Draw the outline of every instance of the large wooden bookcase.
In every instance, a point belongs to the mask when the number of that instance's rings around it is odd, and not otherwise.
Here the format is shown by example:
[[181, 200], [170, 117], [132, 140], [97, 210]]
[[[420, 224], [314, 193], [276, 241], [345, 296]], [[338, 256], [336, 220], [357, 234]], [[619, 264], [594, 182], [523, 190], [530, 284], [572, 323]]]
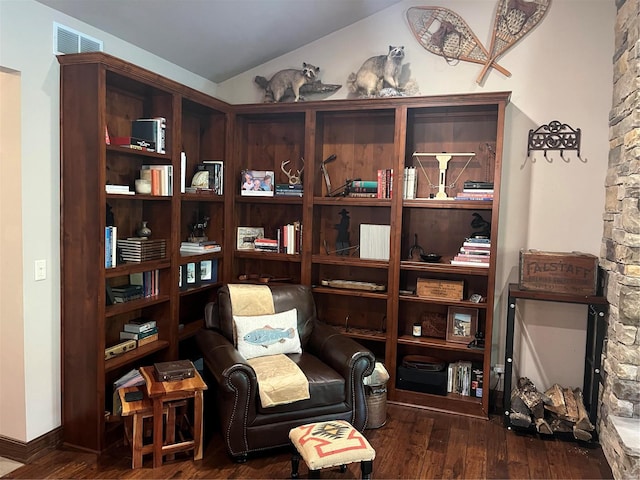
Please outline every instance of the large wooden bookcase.
[[[196, 218], [209, 217], [207, 235], [222, 243], [227, 212], [223, 196], [207, 194], [180, 194], [181, 153], [186, 153], [186, 173], [189, 181], [202, 159], [226, 160], [230, 142], [229, 105], [103, 53], [58, 56], [61, 67], [61, 181], [63, 429], [65, 443], [100, 452], [119, 434], [120, 418], [113, 414], [112, 387], [114, 380], [136, 367], [178, 358], [181, 342], [189, 338], [203, 325], [204, 305], [214, 298], [224, 271], [224, 243], [222, 252], [182, 257], [179, 252], [180, 242], [186, 239]], [[143, 220], [152, 230], [151, 238], [166, 240], [166, 255], [161, 259], [136, 263], [116, 264], [115, 268], [105, 268], [105, 229], [109, 212], [113, 215], [118, 239], [134, 237]], [[166, 154], [161, 154], [107, 144], [106, 135], [110, 138], [131, 136], [131, 120], [152, 117], [166, 117]], [[105, 184], [133, 185], [143, 164], [173, 166], [174, 178], [171, 196], [105, 193]], [[119, 343], [124, 323], [140, 317], [156, 321], [160, 339], [105, 361], [105, 349]], [[158, 292], [147, 298], [107, 305], [106, 288], [130, 283], [130, 275], [157, 271]], [[179, 289], [180, 265], [217, 259], [218, 282], [202, 284], [186, 289]]]
[[[240, 281], [239, 277], [284, 279], [313, 286], [319, 317], [366, 345], [383, 361], [392, 377], [387, 385], [389, 401], [477, 417], [489, 417], [489, 385], [480, 399], [456, 394], [438, 395], [398, 388], [396, 370], [406, 355], [429, 355], [447, 362], [472, 361], [481, 364], [488, 379], [490, 368], [503, 135], [508, 92], [362, 100], [346, 100], [276, 104], [229, 105], [103, 53], [59, 56], [61, 65], [63, 345], [63, 413], [65, 442], [99, 452], [110, 443], [111, 426], [120, 423], [110, 412], [112, 381], [132, 368], [180, 356], [182, 342], [202, 326], [203, 309], [221, 283]], [[169, 249], [165, 259], [104, 269], [104, 229], [107, 203], [112, 207], [120, 239], [132, 235], [142, 219], [148, 221], [155, 238], [166, 238]], [[221, 242], [223, 252], [196, 257], [218, 259], [218, 282], [181, 291], [178, 285], [179, 266], [194, 259], [180, 256], [179, 247], [194, 220], [209, 216], [208, 236]], [[494, 201], [434, 199], [440, 171], [436, 159], [423, 159], [419, 168], [416, 199], [403, 200], [404, 167], [417, 166], [414, 152], [474, 152], [472, 161], [454, 159], [448, 163], [446, 194], [453, 198], [467, 179], [494, 182]], [[478, 328], [485, 333], [485, 348], [478, 350], [440, 338], [411, 336], [412, 326], [426, 315], [446, 316], [449, 307], [478, 308]], [[126, 136], [131, 119], [152, 116], [167, 117], [167, 153], [163, 155], [105, 146], [105, 134]], [[141, 164], [172, 164], [175, 178], [172, 197], [155, 197], [148, 195], [121, 196], [105, 193], [105, 183], [133, 183]], [[348, 212], [350, 246], [360, 245], [360, 224], [389, 224], [389, 260], [362, 259], [356, 247], [343, 256], [336, 253], [336, 237], [343, 210]], [[302, 224], [299, 250], [292, 254], [237, 249], [237, 227], [262, 227], [269, 238], [284, 224]], [[274, 172], [274, 183], [288, 183], [286, 171], [303, 169], [303, 196], [254, 197], [241, 195], [241, 172], [247, 169]], [[475, 212], [491, 223], [491, 259], [489, 268], [452, 266], [450, 261], [473, 230], [470, 224]], [[123, 323], [140, 315], [157, 320], [161, 340], [106, 361], [103, 349], [116, 342]], [[180, 194], [180, 152], [185, 152], [187, 183], [201, 160], [224, 160], [224, 195]], [[320, 164], [334, 154], [335, 159], [325, 164], [333, 189], [351, 179], [376, 180], [378, 170], [393, 169], [392, 198], [329, 197]], [[160, 290], [157, 296], [125, 304], [105, 306], [105, 286], [126, 282], [128, 274], [159, 269]], [[464, 281], [464, 300], [430, 299], [413, 295], [418, 278]], [[322, 285], [327, 279], [372, 282], [387, 286], [384, 291], [345, 290]], [[408, 258], [416, 235], [425, 251], [442, 254], [441, 262], [432, 264]], [[475, 304], [467, 299], [474, 292], [485, 299]]]
[[[406, 355], [426, 355], [449, 363], [464, 361], [480, 364], [489, 379], [495, 280], [503, 138], [505, 111], [510, 96], [509, 92], [390, 99], [352, 100], [236, 106], [235, 155], [231, 164], [238, 182], [233, 199], [234, 215], [227, 242], [231, 242], [237, 226], [264, 226], [266, 235], [290, 220], [301, 219], [303, 227], [302, 247], [299, 255], [233, 251], [231, 280], [243, 275], [285, 277], [313, 286], [319, 317], [370, 348], [385, 364], [391, 376], [387, 386], [390, 401], [487, 419], [489, 410], [489, 384], [480, 398], [455, 394], [439, 395], [398, 388], [396, 370]], [[304, 194], [301, 199], [240, 197], [240, 172], [246, 168], [274, 171], [278, 183], [287, 182], [280, 163], [298, 160], [304, 158]], [[442, 338], [412, 335], [413, 323], [421, 323], [425, 316], [447, 318], [449, 307], [478, 309], [478, 327], [485, 335], [484, 349], [469, 349], [466, 343], [449, 342]], [[474, 153], [472, 160], [467, 156], [450, 159], [446, 173], [446, 195], [452, 198], [462, 191], [465, 180], [489, 181], [494, 183], [494, 201], [435, 199], [440, 171], [437, 158], [421, 158], [415, 199], [403, 200], [404, 167], [419, 167], [414, 152]], [[390, 260], [361, 259], [357, 248], [348, 251], [349, 255], [336, 254], [337, 227], [345, 209], [349, 216], [349, 246], [360, 245], [360, 224], [390, 225]], [[320, 164], [333, 154], [337, 157], [326, 165], [333, 191], [349, 179], [376, 180], [378, 170], [393, 169], [392, 198], [358, 198], [328, 195]], [[475, 212], [491, 224], [491, 259], [489, 268], [452, 265], [450, 261], [474, 230], [471, 224]], [[426, 298], [407, 293], [416, 290], [418, 278], [464, 282], [464, 299], [458, 300]], [[387, 285], [384, 292], [332, 288], [321, 284], [328, 279], [352, 280]], [[439, 263], [428, 263], [408, 257], [416, 236], [425, 252], [437, 252], [443, 256]], [[468, 300], [474, 292], [483, 298], [478, 304]]]

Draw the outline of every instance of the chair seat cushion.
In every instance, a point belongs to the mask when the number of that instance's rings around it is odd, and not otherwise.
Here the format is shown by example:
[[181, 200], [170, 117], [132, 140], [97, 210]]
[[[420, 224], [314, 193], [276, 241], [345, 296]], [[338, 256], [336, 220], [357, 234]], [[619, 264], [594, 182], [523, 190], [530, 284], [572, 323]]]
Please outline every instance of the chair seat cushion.
[[330, 367], [308, 352], [304, 352], [301, 354], [291, 354], [287, 356], [298, 365], [307, 378], [309, 383], [309, 390], [310, 398], [293, 403], [266, 408], [262, 408], [258, 402], [258, 412], [261, 414], [268, 414], [288, 412], [304, 411], [312, 408], [338, 404], [344, 404], [346, 399], [345, 381], [343, 377]]
[[375, 457], [375, 451], [363, 435], [354, 428], [349, 422], [342, 420], [330, 421], [306, 424], [292, 429], [289, 433], [290, 440], [307, 465], [309, 469], [314, 470], [348, 464], [359, 461], [372, 461]]

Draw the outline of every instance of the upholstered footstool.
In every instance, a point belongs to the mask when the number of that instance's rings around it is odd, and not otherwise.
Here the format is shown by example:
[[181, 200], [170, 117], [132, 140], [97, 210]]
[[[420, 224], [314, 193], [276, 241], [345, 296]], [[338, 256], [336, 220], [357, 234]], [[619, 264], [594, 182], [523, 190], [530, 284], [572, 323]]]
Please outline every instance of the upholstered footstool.
[[354, 428], [349, 422], [342, 420], [330, 421], [306, 424], [292, 429], [289, 433], [289, 437], [295, 449], [292, 458], [292, 467], [291, 478], [298, 478], [298, 469], [300, 457], [304, 460], [310, 471], [310, 477], [316, 477], [320, 469], [340, 466], [343, 473], [346, 469], [346, 465], [355, 462], [361, 462], [362, 479], [367, 479], [371, 478], [372, 469], [375, 451], [363, 435]]

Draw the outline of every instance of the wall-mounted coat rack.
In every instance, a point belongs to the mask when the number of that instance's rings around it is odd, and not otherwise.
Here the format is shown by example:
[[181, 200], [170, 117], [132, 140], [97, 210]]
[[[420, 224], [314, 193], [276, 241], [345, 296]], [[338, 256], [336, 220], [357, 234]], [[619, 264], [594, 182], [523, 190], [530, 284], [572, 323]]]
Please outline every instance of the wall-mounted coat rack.
[[[567, 124], [555, 120], [546, 125], [543, 125], [534, 130], [529, 130], [527, 156], [529, 157], [532, 151], [543, 151], [545, 159], [550, 163], [554, 160], [548, 156], [548, 151], [553, 150], [559, 151], [561, 159], [568, 163], [570, 158], [565, 158], [564, 152], [567, 150], [575, 150], [577, 153], [577, 157], [581, 162], [586, 163], [587, 159], [582, 159], [580, 153], [581, 130], [573, 128]], [[536, 159], [532, 157], [532, 163]]]

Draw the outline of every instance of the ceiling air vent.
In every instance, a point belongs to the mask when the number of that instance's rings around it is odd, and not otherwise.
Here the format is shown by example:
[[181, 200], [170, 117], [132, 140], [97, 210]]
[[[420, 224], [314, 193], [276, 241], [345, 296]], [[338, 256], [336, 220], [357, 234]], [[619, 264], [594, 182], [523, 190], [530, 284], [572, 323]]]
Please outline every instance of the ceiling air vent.
[[103, 42], [88, 36], [82, 33], [70, 28], [54, 22], [54, 54], [65, 54], [89, 52], [103, 51]]

